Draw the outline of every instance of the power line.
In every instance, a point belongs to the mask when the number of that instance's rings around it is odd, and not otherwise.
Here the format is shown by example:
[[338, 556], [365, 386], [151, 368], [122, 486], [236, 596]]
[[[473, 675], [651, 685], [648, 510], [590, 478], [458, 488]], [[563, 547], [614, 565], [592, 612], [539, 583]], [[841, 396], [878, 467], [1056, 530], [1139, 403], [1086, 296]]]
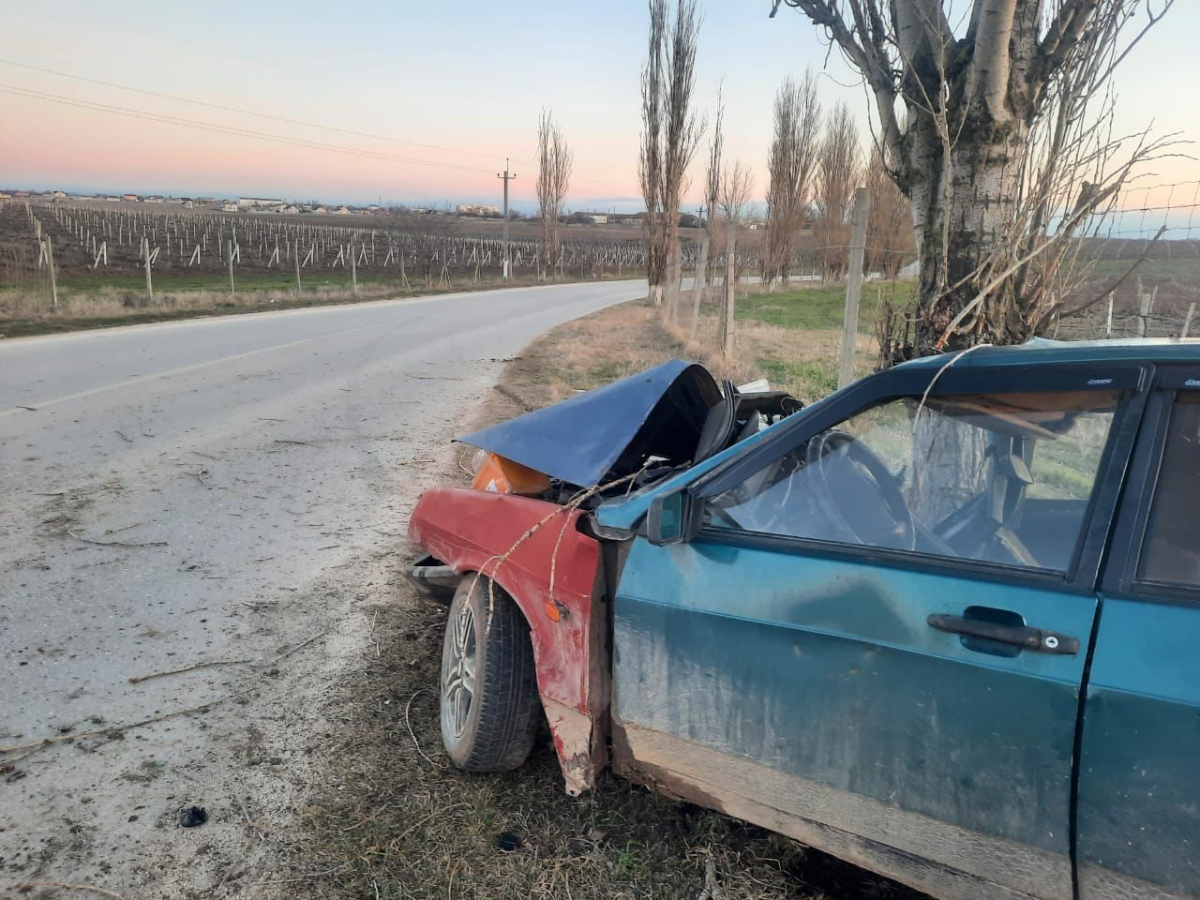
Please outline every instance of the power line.
[[400, 156], [374, 151], [319, 142], [303, 138], [296, 138], [158, 113], [154, 113], [23, 88], [17, 86], [0, 83], [0, 91], [24, 97], [133, 118], [178, 125], [211, 132], [244, 137], [310, 149], [316, 149], [390, 161], [470, 172], [491, 174], [489, 170], [447, 163]]
[[[428, 166], [483, 173], [487, 170], [408, 157], [399, 157], [373, 151], [322, 143], [304, 138], [296, 138], [162, 114], [137, 110], [8, 85], [0, 85], [0, 89], [7, 89], [10, 93], [23, 92], [25, 96], [98, 111], [216, 131], [222, 133], [317, 149]], [[235, 107], [88, 77], [40, 66], [0, 58], [0, 64], [147, 96], [295, 125], [380, 141], [497, 160], [499, 155], [407, 140]], [[605, 182], [578, 178], [576, 184], [624, 192], [626, 188]], [[519, 160], [531, 166], [528, 160]]]
[[475, 156], [493, 160], [497, 159], [499, 155], [406, 140], [348, 129], [229, 106], [92, 78], [0, 58], [0, 64], [26, 69], [91, 84], [127, 91], [153, 97], [290, 124], [376, 140], [434, 150]]

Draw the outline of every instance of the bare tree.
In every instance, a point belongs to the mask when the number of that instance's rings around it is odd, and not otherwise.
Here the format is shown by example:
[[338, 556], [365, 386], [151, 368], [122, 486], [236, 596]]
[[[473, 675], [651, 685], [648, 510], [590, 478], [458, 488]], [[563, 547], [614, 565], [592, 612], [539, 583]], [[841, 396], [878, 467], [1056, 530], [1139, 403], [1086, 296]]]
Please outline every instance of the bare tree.
[[692, 107], [695, 78], [695, 67], [700, 21], [696, 0], [677, 0], [675, 14], [671, 17], [667, 0], [649, 0], [650, 24], [647, 58], [643, 66], [641, 81], [643, 128], [639, 161], [639, 175], [647, 213], [645, 221], [649, 281], [656, 305], [661, 303], [664, 282], [671, 291], [670, 317], [674, 317], [680, 275], [679, 238], [679, 218], [681, 198], [686, 186], [686, 173], [703, 131], [703, 123]]
[[736, 254], [738, 231], [754, 188], [753, 173], [737, 159], [722, 170], [718, 192], [718, 206], [726, 231], [725, 254], [726, 264], [724, 280], [725, 300], [720, 321], [720, 343], [723, 354], [728, 357], [732, 352], [734, 333], [734, 321], [736, 290], [737, 260]]
[[701, 304], [708, 292], [708, 268], [710, 249], [716, 245], [717, 216], [720, 191], [723, 147], [724, 102], [722, 85], [718, 90], [713, 132], [710, 140], [704, 186], [704, 229], [697, 272], [693, 289], [693, 304], [690, 337], [694, 341], [698, 329]]
[[825, 132], [818, 149], [816, 204], [820, 218], [823, 270], [826, 278], [840, 279], [845, 276], [849, 255], [849, 228], [848, 217], [860, 175], [860, 155], [858, 133], [849, 109], [844, 103], [839, 103], [826, 121]]
[[559, 219], [562, 213], [563, 203], [568, 190], [573, 166], [573, 154], [550, 110], [543, 110], [539, 118], [538, 133], [538, 159], [539, 173], [537, 187], [541, 228], [541, 246], [544, 263], [547, 268], [554, 268], [560, 256]]
[[806, 70], [804, 77], [798, 86], [790, 76], [786, 79], [776, 95], [774, 107], [774, 131], [768, 157], [767, 230], [764, 279], [773, 287], [777, 278], [787, 283], [810, 196], [817, 157], [821, 112], [813, 72]]
[[876, 147], [869, 164], [865, 166], [864, 185], [872, 196], [866, 243], [866, 264], [868, 272], [877, 272], [887, 278], [895, 278], [906, 263], [913, 259], [915, 246], [912, 224], [912, 214], [909, 202], [888, 175], [888, 169], [880, 150]]
[[1056, 284], [1082, 234], [1113, 202], [1141, 163], [1162, 153], [1169, 143], [1140, 134], [1124, 139], [1112, 133], [1112, 94], [1105, 89], [1115, 68], [1175, 0], [971, 0], [968, 14], [951, 18], [949, 0], [782, 0], [818, 25], [863, 77], [874, 102], [880, 140], [895, 183], [911, 201], [920, 263], [919, 304], [915, 346], [905, 352], [918, 354], [982, 342], [1005, 343], [1023, 340], [1036, 331], [1056, 309]]

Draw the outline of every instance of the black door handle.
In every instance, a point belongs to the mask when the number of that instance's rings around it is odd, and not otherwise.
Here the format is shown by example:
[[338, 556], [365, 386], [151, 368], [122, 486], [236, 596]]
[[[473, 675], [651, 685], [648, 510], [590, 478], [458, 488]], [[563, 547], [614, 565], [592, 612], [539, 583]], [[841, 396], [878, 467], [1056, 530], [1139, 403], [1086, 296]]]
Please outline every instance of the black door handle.
[[930, 614], [926, 623], [939, 631], [987, 639], [1033, 651], [1062, 655], [1076, 655], [1080, 650], [1079, 639], [1061, 633], [1024, 626], [1003, 625], [983, 620], [943, 614]]

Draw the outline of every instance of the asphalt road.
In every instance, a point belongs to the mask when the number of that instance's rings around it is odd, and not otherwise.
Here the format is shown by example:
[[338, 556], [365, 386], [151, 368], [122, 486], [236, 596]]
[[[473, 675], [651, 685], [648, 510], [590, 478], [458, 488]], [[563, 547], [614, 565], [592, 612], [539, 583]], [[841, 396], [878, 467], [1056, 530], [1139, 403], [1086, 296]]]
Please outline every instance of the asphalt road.
[[[363, 567], [395, 550], [416, 495], [435, 475], [450, 438], [469, 424], [473, 408], [499, 374], [501, 361], [556, 323], [644, 294], [644, 284], [631, 281], [484, 292], [173, 323], [0, 342], [0, 747], [133, 722], [228, 697], [279, 673], [263, 667], [315, 633], [318, 639], [279, 662], [328, 681], [366, 639], [374, 569]], [[0, 882], [85, 879], [135, 896], [205, 888], [201, 866], [174, 882], [156, 880], [155, 854], [178, 852], [177, 806], [200, 795], [219, 811], [231, 753], [212, 744], [241, 735], [249, 746], [304, 716], [281, 706], [277, 691], [270, 710], [256, 710], [243, 699], [224, 705], [224, 718], [179, 716], [128, 732], [119, 741], [106, 733], [57, 744], [12, 764], [13, 752], [0, 757]], [[285, 765], [247, 790], [300, 791], [310, 777]], [[296, 683], [294, 702], [311, 703], [320, 685]], [[203, 668], [132, 683], [135, 679], [204, 664]]]

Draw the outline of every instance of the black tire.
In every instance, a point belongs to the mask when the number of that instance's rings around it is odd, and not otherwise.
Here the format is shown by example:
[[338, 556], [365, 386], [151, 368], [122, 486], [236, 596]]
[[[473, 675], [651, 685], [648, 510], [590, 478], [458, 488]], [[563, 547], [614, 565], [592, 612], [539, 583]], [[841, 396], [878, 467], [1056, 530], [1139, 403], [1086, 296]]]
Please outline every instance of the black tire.
[[[494, 604], [489, 614], [489, 579], [469, 573], [464, 576], [451, 603], [445, 631], [440, 682], [440, 714], [443, 743], [448, 756], [458, 768], [471, 772], [502, 772], [522, 766], [530, 754], [542, 716], [528, 623], [512, 598], [498, 586], [492, 586]], [[469, 662], [473, 659], [473, 674]]]

